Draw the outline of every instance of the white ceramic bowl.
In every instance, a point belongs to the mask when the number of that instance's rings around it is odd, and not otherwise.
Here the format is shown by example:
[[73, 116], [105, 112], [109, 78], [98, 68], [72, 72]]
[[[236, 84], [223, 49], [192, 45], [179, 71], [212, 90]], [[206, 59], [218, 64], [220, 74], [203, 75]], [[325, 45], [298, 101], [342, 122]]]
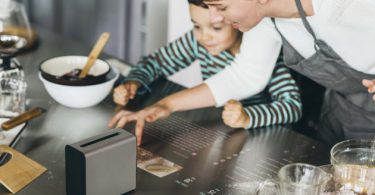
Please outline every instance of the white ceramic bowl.
[[84, 86], [73, 86], [65, 85], [54, 83], [43, 78], [39, 71], [39, 78], [42, 82], [47, 91], [52, 98], [59, 103], [65, 106], [73, 108], [81, 108], [90, 107], [95, 105], [101, 102], [110, 93], [115, 81], [119, 78], [119, 73], [115, 67], [111, 67], [113, 73], [109, 73], [110, 79], [107, 79], [105, 82], [97, 84]]

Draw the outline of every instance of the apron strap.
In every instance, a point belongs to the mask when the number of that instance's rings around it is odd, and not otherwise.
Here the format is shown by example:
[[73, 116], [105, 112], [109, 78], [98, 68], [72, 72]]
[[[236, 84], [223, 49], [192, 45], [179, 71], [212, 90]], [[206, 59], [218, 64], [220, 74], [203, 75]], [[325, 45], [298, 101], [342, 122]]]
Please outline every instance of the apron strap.
[[273, 23], [275, 27], [275, 28], [280, 35], [282, 36], [282, 34], [279, 30], [276, 25], [275, 18], [273, 17], [272, 16], [271, 20]]
[[317, 39], [315, 34], [306, 18], [305, 11], [304, 13], [303, 7], [301, 1], [302, 0], [295, 0], [298, 11], [301, 17], [303, 23], [308, 32], [313, 36], [314, 42], [314, 46], [315, 50], [319, 50], [319, 48], [317, 44]]

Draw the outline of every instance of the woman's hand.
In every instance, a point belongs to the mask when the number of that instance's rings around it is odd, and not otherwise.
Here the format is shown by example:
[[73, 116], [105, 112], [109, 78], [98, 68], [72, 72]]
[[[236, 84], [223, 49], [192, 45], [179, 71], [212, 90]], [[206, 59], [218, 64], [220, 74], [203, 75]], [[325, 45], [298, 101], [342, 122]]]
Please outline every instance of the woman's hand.
[[127, 123], [132, 121], [136, 121], [135, 133], [137, 140], [138, 147], [141, 143], [142, 136], [145, 123], [146, 122], [153, 122], [161, 118], [165, 118], [169, 116], [172, 112], [170, 108], [169, 108], [165, 105], [161, 103], [157, 103], [153, 105], [145, 108], [137, 112], [132, 112], [124, 110], [119, 111], [110, 121], [107, 125], [111, 128], [117, 127], [120, 128], [124, 127]]
[[[374, 80], [370, 80], [364, 79], [363, 81], [362, 79], [362, 84], [366, 87], [368, 88], [368, 92], [371, 93], [375, 93], [375, 78]], [[375, 102], [375, 95], [373, 95], [373, 99]]]
[[246, 112], [245, 112], [241, 103], [235, 100], [230, 100], [225, 104], [223, 113], [222, 114], [222, 118], [225, 124], [233, 128], [247, 128], [250, 119]]
[[137, 112], [132, 112], [123, 110], [119, 112], [112, 118], [108, 124], [109, 128], [118, 127], [123, 127], [128, 122], [132, 121], [136, 121], [136, 127], [135, 132], [137, 139], [137, 145], [140, 145], [144, 126], [145, 122], [153, 122], [161, 118], [165, 118], [169, 116], [172, 112], [190, 110], [194, 109], [207, 107], [212, 106], [216, 104], [215, 100], [210, 90], [207, 85], [203, 83], [195, 87], [188, 89], [183, 90], [168, 96], [164, 98], [155, 104]]
[[139, 88], [140, 84], [138, 81], [127, 81], [127, 82], [119, 86], [114, 89], [113, 98], [114, 102], [119, 105], [124, 106], [128, 103], [129, 99], [134, 99], [135, 96], [138, 88]]

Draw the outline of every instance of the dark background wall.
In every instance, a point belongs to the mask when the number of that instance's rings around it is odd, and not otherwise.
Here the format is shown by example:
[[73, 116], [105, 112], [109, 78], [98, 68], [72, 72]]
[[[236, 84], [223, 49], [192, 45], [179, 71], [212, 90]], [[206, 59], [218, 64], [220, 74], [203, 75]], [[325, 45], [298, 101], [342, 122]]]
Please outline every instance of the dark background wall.
[[32, 24], [46, 28], [54, 32], [91, 47], [95, 42], [101, 33], [107, 31], [111, 33], [111, 38], [104, 50], [104, 52], [133, 64], [136, 63], [141, 56], [165, 44], [167, 41], [168, 15], [167, 17], [168, 0], [17, 0], [24, 4], [28, 13]]

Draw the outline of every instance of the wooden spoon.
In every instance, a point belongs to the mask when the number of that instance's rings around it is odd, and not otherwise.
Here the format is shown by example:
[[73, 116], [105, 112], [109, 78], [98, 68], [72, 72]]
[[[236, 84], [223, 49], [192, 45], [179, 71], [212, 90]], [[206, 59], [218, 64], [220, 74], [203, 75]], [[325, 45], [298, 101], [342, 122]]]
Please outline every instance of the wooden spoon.
[[104, 47], [108, 40], [110, 36], [111, 35], [107, 32], [103, 32], [93, 48], [88, 57], [88, 59], [84, 67], [79, 75], [79, 78], [82, 79], [86, 77], [90, 69], [94, 63]]

